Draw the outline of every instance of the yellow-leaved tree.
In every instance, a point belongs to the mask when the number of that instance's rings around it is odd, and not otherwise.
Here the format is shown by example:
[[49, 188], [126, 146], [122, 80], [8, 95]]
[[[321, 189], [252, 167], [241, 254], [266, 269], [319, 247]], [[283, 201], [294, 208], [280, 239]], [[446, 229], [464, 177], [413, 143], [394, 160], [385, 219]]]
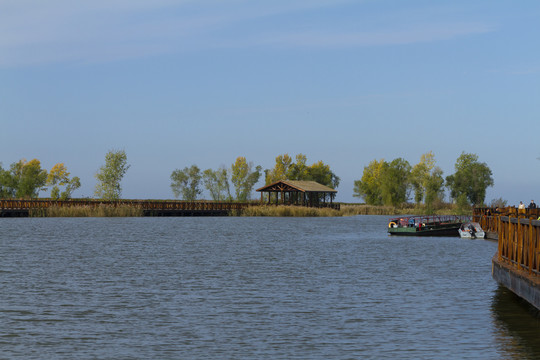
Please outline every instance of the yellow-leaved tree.
[[[47, 185], [52, 186], [50, 198], [55, 199], [59, 199], [65, 200], [71, 198], [71, 193], [81, 186], [79, 177], [74, 177], [71, 179], [69, 178], [70, 174], [67, 170], [66, 166], [62, 163], [56, 163], [53, 167], [49, 172], [47, 179]], [[64, 187], [64, 191], [60, 192], [60, 188], [62, 186]]]

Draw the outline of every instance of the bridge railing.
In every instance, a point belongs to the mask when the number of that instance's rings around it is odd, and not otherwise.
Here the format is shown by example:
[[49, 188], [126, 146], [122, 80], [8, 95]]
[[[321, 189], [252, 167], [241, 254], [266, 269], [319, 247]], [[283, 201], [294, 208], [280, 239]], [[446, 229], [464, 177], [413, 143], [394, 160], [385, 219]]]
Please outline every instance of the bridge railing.
[[540, 209], [519, 209], [515, 207], [506, 207], [502, 208], [475, 208], [473, 211], [473, 220], [479, 222], [483, 230], [497, 233], [498, 237], [498, 251], [497, 256], [499, 261], [504, 262], [517, 269], [525, 270], [534, 275], [540, 276]]
[[0, 199], [0, 209], [17, 210], [22, 210], [39, 209], [53, 207], [76, 207], [86, 206], [90, 207], [107, 206], [115, 207], [122, 206], [127, 206], [139, 208], [145, 210], [179, 210], [196, 211], [235, 210], [239, 210], [251, 205], [253, 203], [241, 202], [225, 202], [203, 201], [163, 201], [141, 200], [123, 200], [115, 201], [93, 200], [28, 200]]
[[499, 219], [501, 216], [520, 217], [536, 220], [540, 218], [540, 209], [520, 209], [513, 207], [491, 208], [473, 208], [473, 221], [478, 222], [484, 231], [498, 233], [499, 229]]
[[500, 261], [503, 261], [517, 268], [526, 270], [531, 274], [540, 275], [540, 221], [529, 218], [520, 217], [500, 216], [499, 220], [498, 243], [498, 257]]

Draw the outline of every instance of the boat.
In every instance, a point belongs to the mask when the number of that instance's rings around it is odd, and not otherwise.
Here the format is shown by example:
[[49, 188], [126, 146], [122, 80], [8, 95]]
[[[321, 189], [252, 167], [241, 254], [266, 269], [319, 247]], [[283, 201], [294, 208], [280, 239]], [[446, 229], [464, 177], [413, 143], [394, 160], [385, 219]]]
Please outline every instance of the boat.
[[424, 216], [406, 216], [390, 219], [388, 226], [388, 233], [391, 235], [414, 236], [459, 236], [459, 229], [463, 223], [470, 221], [469, 217], [464, 216], [446, 215], [429, 215]]
[[472, 238], [470, 239], [479, 238], [483, 238], [485, 237], [485, 233], [478, 222], [468, 222], [467, 223], [463, 223], [459, 229], [459, 233], [462, 238]]

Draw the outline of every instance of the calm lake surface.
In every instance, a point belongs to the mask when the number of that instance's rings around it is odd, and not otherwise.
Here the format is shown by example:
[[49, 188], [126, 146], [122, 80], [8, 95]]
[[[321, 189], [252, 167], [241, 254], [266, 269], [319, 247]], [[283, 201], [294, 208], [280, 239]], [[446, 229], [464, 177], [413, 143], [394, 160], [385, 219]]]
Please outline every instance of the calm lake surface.
[[386, 233], [388, 216], [358, 216], [342, 218], [93, 218], [0, 219], [0, 359], [392, 359], [540, 359], [540, 321], [533, 310], [491, 279], [491, 259], [498, 245], [493, 241], [452, 238], [389, 237]]

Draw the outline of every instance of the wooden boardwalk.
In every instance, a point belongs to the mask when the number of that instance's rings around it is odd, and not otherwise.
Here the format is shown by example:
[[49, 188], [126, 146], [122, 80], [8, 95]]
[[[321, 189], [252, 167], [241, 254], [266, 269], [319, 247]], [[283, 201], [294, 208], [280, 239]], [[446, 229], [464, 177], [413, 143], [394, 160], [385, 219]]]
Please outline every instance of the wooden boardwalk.
[[540, 310], [540, 219], [540, 209], [532, 209], [518, 210], [514, 208], [506, 208], [498, 211], [491, 209], [475, 209], [473, 219], [479, 222], [485, 231], [496, 234], [498, 249], [492, 260], [492, 275], [495, 280], [515, 293]]
[[255, 203], [220, 202], [206, 201], [196, 201], [192, 202], [184, 201], [163, 201], [141, 200], [124, 200], [114, 201], [92, 200], [13, 200], [9, 199], [7, 200], [0, 200], [0, 217], [28, 217], [31, 210], [42, 209], [46, 209], [52, 207], [58, 207], [62, 208], [67, 207], [115, 207], [126, 206], [141, 209], [144, 216], [224, 216], [229, 215], [232, 211], [241, 210]]

